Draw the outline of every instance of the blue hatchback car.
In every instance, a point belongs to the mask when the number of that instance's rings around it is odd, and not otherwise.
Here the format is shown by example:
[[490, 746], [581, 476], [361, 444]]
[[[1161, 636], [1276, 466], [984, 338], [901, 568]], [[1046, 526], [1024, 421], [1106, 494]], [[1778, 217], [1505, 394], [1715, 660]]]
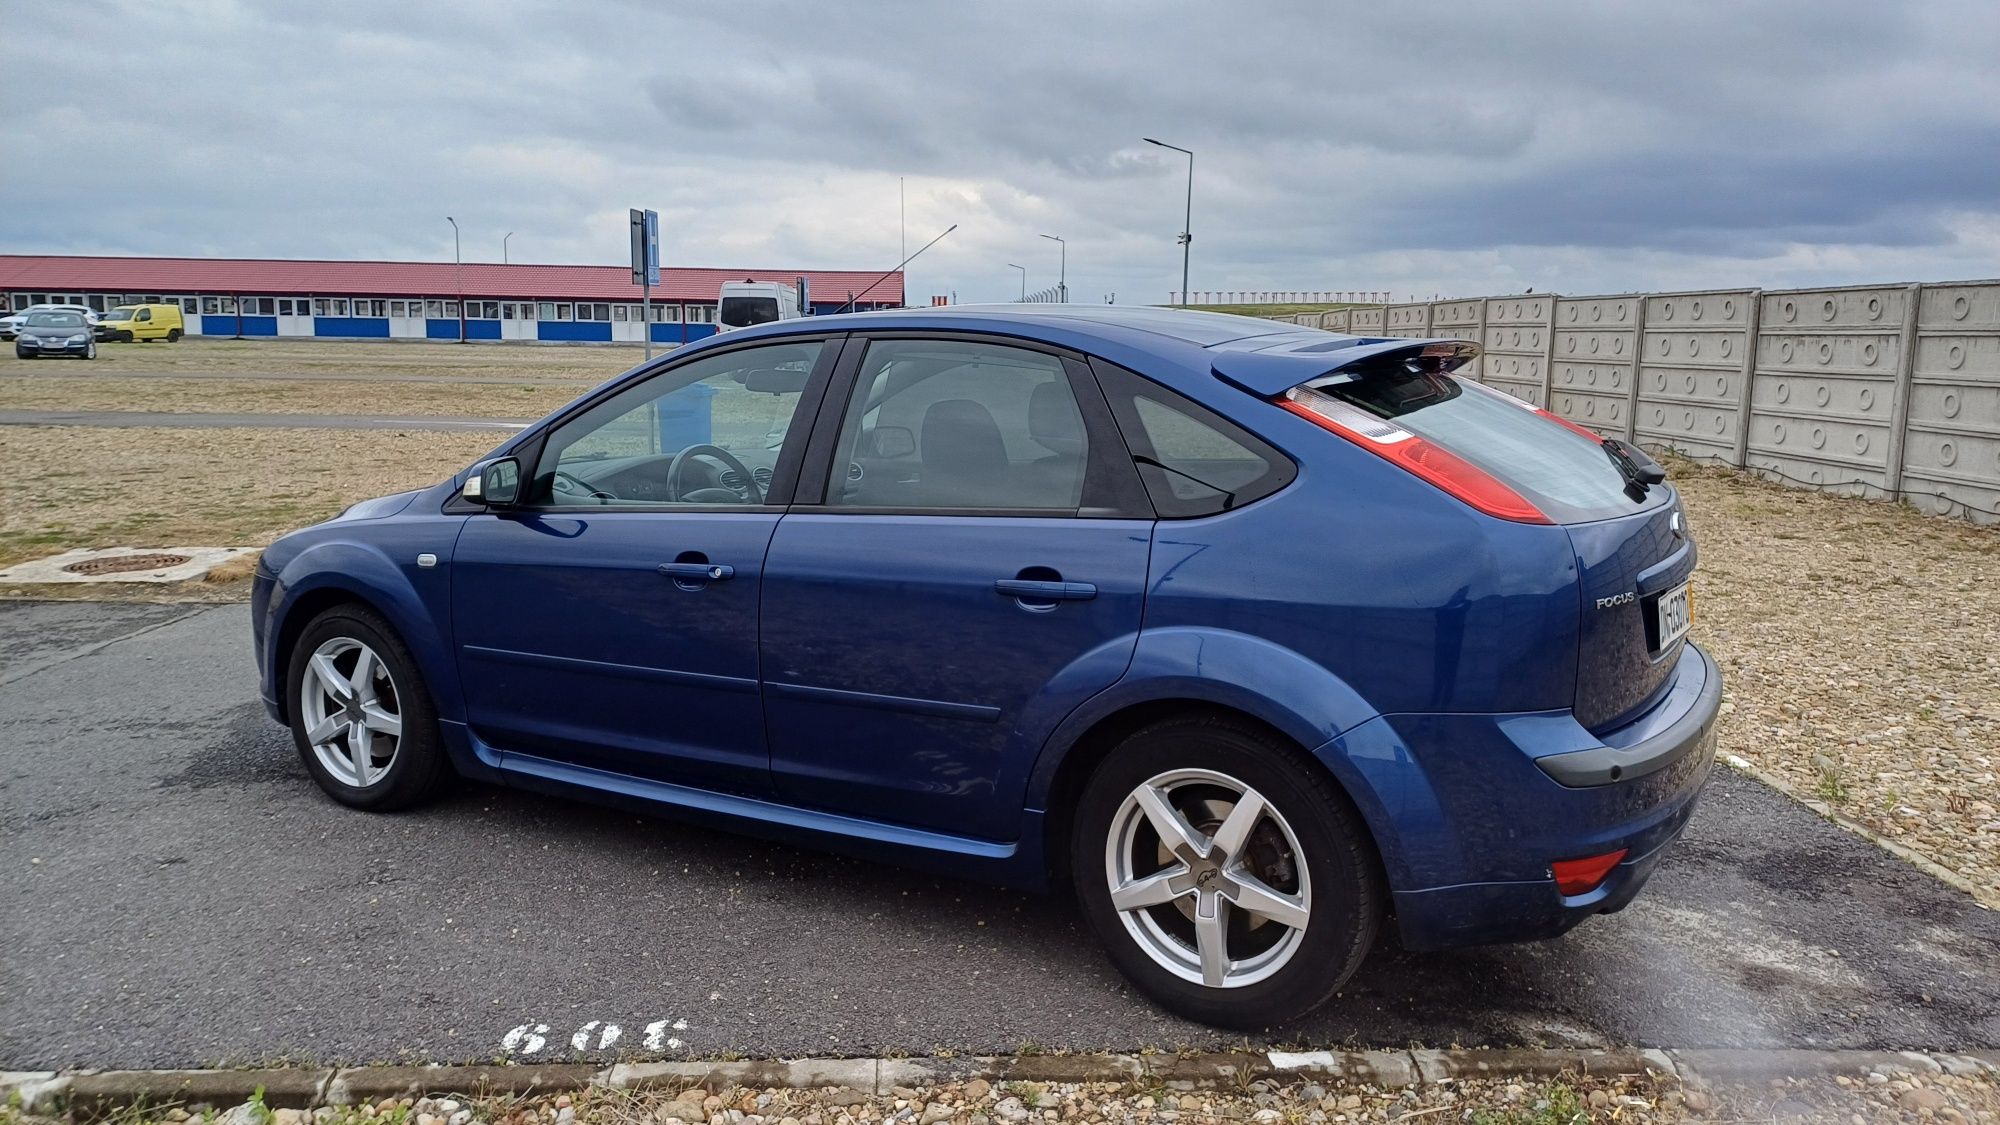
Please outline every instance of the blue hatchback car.
[[705, 823], [1029, 887], [1070, 885], [1114, 962], [1173, 1012], [1234, 1028], [1277, 1026], [1328, 1000], [1388, 925], [1413, 949], [1550, 937], [1632, 900], [1689, 817], [1713, 759], [1721, 677], [1687, 635], [1696, 551], [1678, 495], [1652, 460], [1456, 374], [1478, 351], [1460, 341], [1363, 338], [1261, 320], [1160, 309], [1015, 305], [804, 318], [751, 328], [682, 349], [594, 389], [439, 486], [361, 503], [266, 550], [254, 587], [255, 638], [265, 700], [328, 795], [358, 809], [391, 810], [420, 801], [450, 775], [661, 810]]

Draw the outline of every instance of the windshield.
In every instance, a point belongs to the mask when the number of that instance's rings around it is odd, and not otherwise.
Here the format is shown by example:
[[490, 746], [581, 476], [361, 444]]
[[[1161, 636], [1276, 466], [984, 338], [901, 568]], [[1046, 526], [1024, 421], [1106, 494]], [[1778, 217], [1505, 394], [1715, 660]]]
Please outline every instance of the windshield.
[[104, 319], [111, 320], [126, 320], [131, 318], [133, 314], [133, 310], [126, 308], [117, 308], [104, 315]]
[[1459, 377], [1435, 371], [1413, 372], [1400, 367], [1354, 375], [1345, 373], [1310, 384], [1311, 389], [1381, 417], [1461, 457], [1513, 489], [1558, 522], [1582, 522], [1627, 514], [1665, 502], [1666, 488], [1641, 491], [1630, 484], [1606, 448], [1503, 393]]
[[79, 328], [87, 326], [83, 315], [69, 312], [39, 312], [30, 315], [26, 323], [32, 327], [61, 328]]
[[733, 327], [741, 327], [774, 322], [780, 319], [778, 303], [776, 297], [726, 297], [721, 300], [718, 319], [724, 324]]

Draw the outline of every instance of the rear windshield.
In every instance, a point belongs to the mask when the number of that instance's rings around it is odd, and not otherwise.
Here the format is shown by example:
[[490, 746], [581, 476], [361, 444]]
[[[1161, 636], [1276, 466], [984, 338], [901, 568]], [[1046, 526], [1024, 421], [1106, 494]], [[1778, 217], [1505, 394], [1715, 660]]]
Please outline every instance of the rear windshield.
[[1558, 523], [1585, 522], [1633, 513], [1665, 502], [1667, 491], [1663, 486], [1645, 490], [1630, 484], [1604, 447], [1537, 413], [1513, 397], [1447, 373], [1377, 369], [1361, 376], [1343, 374], [1309, 384], [1312, 389], [1384, 418], [1466, 460], [1518, 492]]
[[779, 317], [778, 301], [771, 297], [727, 297], [721, 299], [718, 319], [724, 324], [734, 327], [742, 327], [778, 321]]

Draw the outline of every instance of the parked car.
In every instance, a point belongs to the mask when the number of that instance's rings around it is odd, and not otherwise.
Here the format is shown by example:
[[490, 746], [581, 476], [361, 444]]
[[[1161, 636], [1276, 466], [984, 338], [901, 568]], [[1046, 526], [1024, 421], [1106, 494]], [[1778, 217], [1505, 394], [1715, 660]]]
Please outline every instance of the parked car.
[[60, 311], [80, 313], [93, 327], [97, 322], [97, 314], [87, 306], [75, 304], [57, 304], [43, 303], [34, 305], [6, 317], [0, 317], [0, 339], [12, 340], [17, 337], [20, 327], [30, 313], [42, 311]]
[[1016, 306], [898, 311], [777, 321], [685, 348], [601, 386], [438, 486], [364, 502], [270, 546], [254, 578], [253, 625], [264, 700], [327, 795], [357, 809], [390, 810], [421, 802], [449, 775], [675, 813], [698, 822], [1026, 887], [1071, 887], [1112, 961], [1173, 1012], [1233, 1028], [1279, 1025], [1330, 999], [1390, 923], [1413, 950], [1550, 937], [1632, 901], [1688, 819], [1711, 766], [1722, 680], [1687, 634], [1696, 550], [1679, 497], [1651, 458], [1455, 374], [1479, 349], [1463, 341], [1362, 338], [1213, 313], [1119, 307]]
[[156, 340], [178, 342], [184, 334], [184, 322], [181, 308], [176, 303], [121, 305], [107, 312], [98, 326], [98, 338], [126, 342], [150, 342]]
[[93, 361], [98, 353], [90, 324], [83, 313], [59, 309], [49, 309], [29, 312], [18, 328], [15, 343], [16, 358], [31, 359], [54, 355], [72, 355]]

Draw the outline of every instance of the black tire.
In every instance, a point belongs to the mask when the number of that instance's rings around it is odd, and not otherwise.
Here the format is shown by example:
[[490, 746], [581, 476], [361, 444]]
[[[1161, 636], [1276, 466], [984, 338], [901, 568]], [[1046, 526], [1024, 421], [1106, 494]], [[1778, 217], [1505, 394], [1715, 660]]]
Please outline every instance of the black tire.
[[[1085, 786], [1075, 816], [1071, 844], [1073, 881], [1086, 918], [1116, 967], [1142, 991], [1167, 1010], [1208, 1025], [1257, 1031], [1289, 1023], [1329, 1000], [1361, 965], [1379, 933], [1387, 900], [1371, 838], [1348, 797], [1325, 772], [1294, 745], [1256, 727], [1221, 716], [1191, 714], [1155, 723], [1127, 737], [1100, 763]], [[1303, 857], [1312, 893], [1311, 914], [1288, 961], [1264, 979], [1234, 987], [1210, 987], [1167, 970], [1139, 945], [1112, 904], [1106, 861], [1107, 843], [1126, 798], [1144, 782], [1174, 770], [1210, 770], [1244, 782], [1264, 796], [1290, 826]]]
[[25, 360], [38, 357], [25, 350], [17, 346], [15, 352], [17, 359]]
[[115, 340], [119, 342], [133, 342], [134, 338], [133, 333], [128, 330], [120, 330], [114, 334]]
[[166, 340], [171, 343], [178, 342], [182, 337], [182, 329], [174, 328], [169, 330], [166, 336]]
[[[287, 663], [287, 705], [296, 749], [318, 785], [333, 799], [349, 807], [384, 813], [411, 807], [432, 798], [453, 772], [439, 733], [435, 708], [426, 684], [406, 645], [382, 616], [366, 606], [351, 603], [330, 608], [313, 619], [300, 634]], [[320, 760], [308, 738], [302, 685], [311, 657], [322, 645], [335, 638], [348, 638], [367, 646], [380, 658], [394, 689], [403, 731], [386, 772], [365, 787], [351, 785], [334, 776]]]
[[94, 361], [97, 357], [97, 350], [95, 340], [86, 343], [86, 349], [81, 358], [88, 361]]

